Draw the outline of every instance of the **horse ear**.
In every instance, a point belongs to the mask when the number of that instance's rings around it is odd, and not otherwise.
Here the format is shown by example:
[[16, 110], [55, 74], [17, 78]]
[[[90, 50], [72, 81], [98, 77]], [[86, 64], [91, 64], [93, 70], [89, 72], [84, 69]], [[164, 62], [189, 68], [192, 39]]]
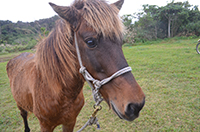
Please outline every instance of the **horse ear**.
[[113, 5], [115, 6], [120, 10], [124, 2], [124, 0], [120, 0], [112, 4]]
[[53, 9], [60, 17], [64, 19], [71, 24], [74, 29], [75, 30], [78, 26], [79, 24], [80, 14], [76, 8], [72, 6], [73, 7], [63, 6], [59, 6], [54, 4], [50, 2], [49, 5], [50, 3], [50, 5]]

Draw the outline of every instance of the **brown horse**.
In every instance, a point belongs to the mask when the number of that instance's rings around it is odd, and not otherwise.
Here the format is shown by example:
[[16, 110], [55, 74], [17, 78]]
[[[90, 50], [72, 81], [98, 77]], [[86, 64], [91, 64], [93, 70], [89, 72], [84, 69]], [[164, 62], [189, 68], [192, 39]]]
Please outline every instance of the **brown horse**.
[[[52, 132], [56, 126], [62, 124], [64, 132], [73, 130], [76, 120], [76, 118], [84, 104], [84, 100], [82, 88], [85, 81], [83, 77], [79, 72], [80, 65], [79, 65], [75, 48], [75, 42], [74, 33], [76, 34], [83, 65], [87, 68], [88, 72], [96, 79], [101, 80], [112, 75], [112, 74], [121, 69], [128, 66], [122, 51], [123, 25], [118, 16], [118, 13], [122, 6], [124, 0], [120, 0], [110, 5], [103, 0], [76, 0], [70, 7], [59, 6], [49, 3], [61, 18], [57, 23], [55, 27], [48, 37], [46, 38], [38, 44], [36, 54], [28, 53], [24, 53], [10, 60], [7, 65], [7, 73], [10, 80], [10, 84], [12, 93], [23, 118], [26, 132], [30, 131], [27, 120], [27, 112], [33, 112], [40, 122], [41, 130], [43, 132]], [[104, 99], [117, 115], [122, 119], [131, 121], [139, 116], [139, 112], [144, 105], [145, 96], [143, 92], [130, 71], [117, 77], [101, 87], [100, 92]]]

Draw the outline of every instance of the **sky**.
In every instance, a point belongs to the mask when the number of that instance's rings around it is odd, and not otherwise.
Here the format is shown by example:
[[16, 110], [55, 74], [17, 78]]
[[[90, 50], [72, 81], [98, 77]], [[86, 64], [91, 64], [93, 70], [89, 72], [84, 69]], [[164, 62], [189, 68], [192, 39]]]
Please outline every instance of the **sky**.
[[[32, 22], [36, 20], [52, 17], [53, 16], [57, 14], [53, 11], [53, 10], [48, 3], [51, 2], [57, 4], [57, 5], [68, 6], [74, 1], [72, 0], [0, 0], [0, 20], [9, 20], [13, 22], [21, 21], [26, 22]], [[173, 0], [125, 0], [124, 4], [120, 12], [120, 16], [124, 15], [125, 14], [132, 14], [136, 12], [138, 12], [142, 10], [142, 5], [146, 4], [153, 5], [164, 6], [171, 2]], [[188, 0], [189, 3], [193, 5], [198, 5], [200, 10], [200, 0]], [[109, 4], [110, 3], [113, 3], [117, 1], [118, 0], [107, 0]], [[187, 0], [185, 0], [175, 0], [175, 2], [183, 2]]]

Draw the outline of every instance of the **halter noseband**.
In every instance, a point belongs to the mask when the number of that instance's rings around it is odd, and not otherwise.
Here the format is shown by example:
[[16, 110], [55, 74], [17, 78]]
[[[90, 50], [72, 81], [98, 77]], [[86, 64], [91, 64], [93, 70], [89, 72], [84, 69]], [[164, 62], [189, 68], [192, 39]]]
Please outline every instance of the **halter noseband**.
[[[96, 103], [94, 106], [95, 109], [96, 106], [100, 106], [101, 108], [100, 104], [103, 100], [103, 99], [99, 91], [99, 90], [101, 87], [103, 85], [107, 83], [113, 79], [123, 74], [131, 71], [132, 70], [131, 67], [126, 67], [116, 72], [111, 76], [102, 80], [101, 81], [93, 78], [87, 70], [86, 67], [83, 66], [82, 62], [79, 48], [76, 35], [76, 32], [74, 32], [75, 44], [77, 55], [80, 67], [79, 71], [83, 76], [91, 88], [92, 90], [93, 98]], [[91, 125], [95, 123], [97, 124], [97, 127], [99, 125], [97, 121], [98, 121], [96, 117], [91, 118], [93, 119], [90, 118], [88, 121], [79, 131], [82, 131], [87, 125]], [[94, 113], [96, 114], [96, 113], [98, 110]]]

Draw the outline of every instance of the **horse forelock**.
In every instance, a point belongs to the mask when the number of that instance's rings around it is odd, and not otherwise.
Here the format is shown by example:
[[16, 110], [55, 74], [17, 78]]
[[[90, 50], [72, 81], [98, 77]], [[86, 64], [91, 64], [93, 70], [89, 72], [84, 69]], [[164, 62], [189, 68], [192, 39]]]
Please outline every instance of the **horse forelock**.
[[77, 8], [81, 14], [81, 15], [86, 21], [88, 26], [90, 26], [98, 33], [96, 34], [101, 34], [105, 37], [108, 37], [112, 39], [119, 38], [117, 39], [122, 39], [124, 27], [123, 24], [118, 15], [119, 10], [118, 9], [118, 8], [113, 5], [108, 4], [106, 1], [102, 0], [75, 0], [73, 6]]

